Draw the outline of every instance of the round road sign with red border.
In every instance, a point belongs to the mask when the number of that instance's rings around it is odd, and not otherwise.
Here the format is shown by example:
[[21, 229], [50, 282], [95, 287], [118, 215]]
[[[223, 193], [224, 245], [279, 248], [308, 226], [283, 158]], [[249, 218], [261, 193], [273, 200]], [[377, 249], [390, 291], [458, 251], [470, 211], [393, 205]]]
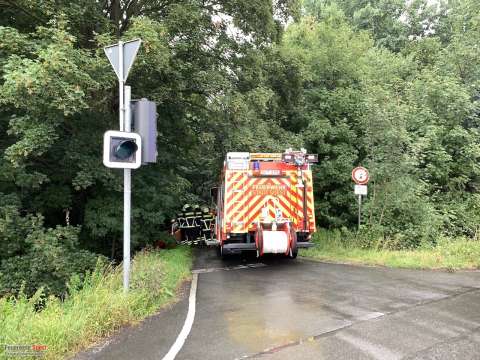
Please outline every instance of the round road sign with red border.
[[369, 179], [369, 174], [367, 169], [363, 167], [359, 166], [361, 167], [357, 167], [352, 170], [352, 178], [355, 183], [360, 185], [364, 185], [368, 183]]

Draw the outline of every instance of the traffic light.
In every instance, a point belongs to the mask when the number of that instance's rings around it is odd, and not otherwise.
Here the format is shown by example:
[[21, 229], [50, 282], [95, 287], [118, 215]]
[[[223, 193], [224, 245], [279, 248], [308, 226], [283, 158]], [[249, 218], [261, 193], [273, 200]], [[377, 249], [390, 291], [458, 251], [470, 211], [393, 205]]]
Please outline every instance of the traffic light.
[[134, 133], [109, 130], [104, 135], [103, 163], [106, 167], [113, 168], [126, 168], [135, 169], [141, 167], [141, 154], [142, 144], [141, 135]]
[[143, 99], [133, 102], [133, 119], [135, 132], [136, 132], [141, 136], [143, 144], [142, 149], [142, 164], [151, 163], [157, 163], [157, 114], [155, 102], [142, 98]]

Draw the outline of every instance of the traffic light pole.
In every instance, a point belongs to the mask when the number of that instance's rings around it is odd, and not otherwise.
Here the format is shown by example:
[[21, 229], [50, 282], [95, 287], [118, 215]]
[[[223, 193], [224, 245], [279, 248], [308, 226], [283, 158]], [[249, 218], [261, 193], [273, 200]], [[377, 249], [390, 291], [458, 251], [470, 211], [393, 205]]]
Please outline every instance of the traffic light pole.
[[123, 42], [119, 40], [118, 44], [118, 48], [119, 58], [118, 57], [119, 66], [118, 70], [119, 74], [118, 73], [119, 81], [119, 125], [120, 131], [124, 131], [124, 117], [125, 107], [124, 102], [125, 104], [124, 97], [124, 77], [123, 70], [124, 66], [123, 61]]
[[[124, 291], [128, 292], [129, 287], [130, 265], [130, 250], [131, 218], [131, 169], [124, 169], [124, 228], [123, 233], [124, 241], [123, 262], [123, 281]], [[124, 86], [125, 104], [125, 114], [124, 121], [125, 119], [124, 130], [126, 132], [131, 132], [131, 108], [130, 104], [131, 98], [131, 86]]]
[[[116, 44], [111, 45], [104, 47], [104, 51], [118, 78], [119, 84], [119, 132], [112, 130], [107, 131], [104, 135], [104, 151], [103, 162], [107, 167], [124, 169], [124, 206], [123, 247], [123, 285], [125, 293], [128, 292], [129, 287], [130, 269], [130, 243], [131, 221], [131, 169], [140, 167], [141, 163], [141, 136], [138, 134], [130, 134], [127, 136], [123, 133], [131, 133], [132, 129], [131, 108], [131, 88], [125, 85], [127, 77], [141, 43], [141, 39], [135, 39], [126, 42], [120, 41]], [[127, 137], [129, 141], [134, 143], [137, 148], [123, 149], [128, 152], [126, 155], [130, 156], [129, 151], [140, 151], [135, 156], [134, 163], [124, 162], [117, 163], [111, 159], [110, 153], [112, 150], [110, 143], [112, 136], [123, 137]], [[123, 156], [120, 160], [126, 160]]]
[[[127, 293], [129, 288], [130, 266], [130, 239], [131, 217], [131, 169], [124, 169], [124, 209], [123, 213], [124, 217], [123, 222], [123, 284], [124, 292]], [[124, 80], [123, 47], [123, 42], [119, 41], [118, 45], [119, 65], [118, 69], [119, 85], [119, 123], [120, 131], [131, 132], [131, 117], [130, 104], [131, 90], [129, 86], [124, 86]]]
[[[131, 169], [124, 169], [124, 194], [123, 245], [123, 284], [124, 292], [127, 293], [129, 288], [130, 266], [130, 245], [131, 211]], [[131, 132], [130, 94], [131, 95], [130, 87], [124, 85], [123, 42], [119, 41], [118, 45], [119, 65], [118, 70], [119, 74], [119, 119], [120, 131]]]

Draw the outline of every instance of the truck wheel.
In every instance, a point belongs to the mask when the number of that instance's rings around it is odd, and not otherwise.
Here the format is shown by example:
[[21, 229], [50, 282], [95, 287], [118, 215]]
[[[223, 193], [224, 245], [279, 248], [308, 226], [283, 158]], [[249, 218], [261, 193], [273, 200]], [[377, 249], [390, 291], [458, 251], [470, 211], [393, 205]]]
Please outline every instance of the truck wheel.
[[224, 260], [226, 256], [223, 251], [223, 247], [222, 245], [218, 245], [216, 251], [217, 251], [217, 255], [220, 259]]
[[291, 249], [290, 249], [288, 257], [292, 259], [294, 259], [296, 258], [298, 253], [297, 242], [297, 236], [296, 232], [292, 231], [291, 230], [292, 242]]

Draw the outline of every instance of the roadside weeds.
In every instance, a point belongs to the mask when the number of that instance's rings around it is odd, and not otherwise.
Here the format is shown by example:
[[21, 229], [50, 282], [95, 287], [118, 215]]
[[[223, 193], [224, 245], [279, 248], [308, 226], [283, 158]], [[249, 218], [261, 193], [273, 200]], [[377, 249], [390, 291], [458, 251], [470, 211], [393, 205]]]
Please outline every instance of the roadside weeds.
[[398, 250], [363, 248], [358, 247], [351, 243], [346, 243], [341, 240], [339, 233], [324, 231], [320, 231], [314, 238], [315, 247], [303, 250], [299, 254], [301, 257], [330, 262], [375, 266], [382, 266], [398, 268], [423, 269], [429, 269], [450, 271], [463, 270], [473, 270], [480, 269], [480, 241], [467, 239], [442, 240], [436, 246], [419, 248], [410, 250]]
[[[122, 279], [122, 267], [99, 267], [85, 278], [82, 284], [69, 284], [69, 295], [64, 301], [52, 296], [45, 299], [39, 290], [31, 299], [24, 296], [9, 299], [5, 298], [0, 299], [0, 340], [1, 344], [22, 345], [30, 345], [39, 344], [47, 348], [42, 352], [45, 359], [60, 359], [68, 357], [110, 335], [123, 326], [137, 323], [145, 318], [158, 312], [161, 308], [178, 300], [178, 290], [183, 282], [190, 278], [192, 261], [191, 249], [187, 247], [179, 247], [173, 250], [145, 251], [137, 254], [132, 263], [131, 286], [128, 295], [123, 294]], [[42, 301], [45, 305], [41, 311], [34, 311]], [[7, 358], [8, 354], [0, 353], [0, 358]]]

